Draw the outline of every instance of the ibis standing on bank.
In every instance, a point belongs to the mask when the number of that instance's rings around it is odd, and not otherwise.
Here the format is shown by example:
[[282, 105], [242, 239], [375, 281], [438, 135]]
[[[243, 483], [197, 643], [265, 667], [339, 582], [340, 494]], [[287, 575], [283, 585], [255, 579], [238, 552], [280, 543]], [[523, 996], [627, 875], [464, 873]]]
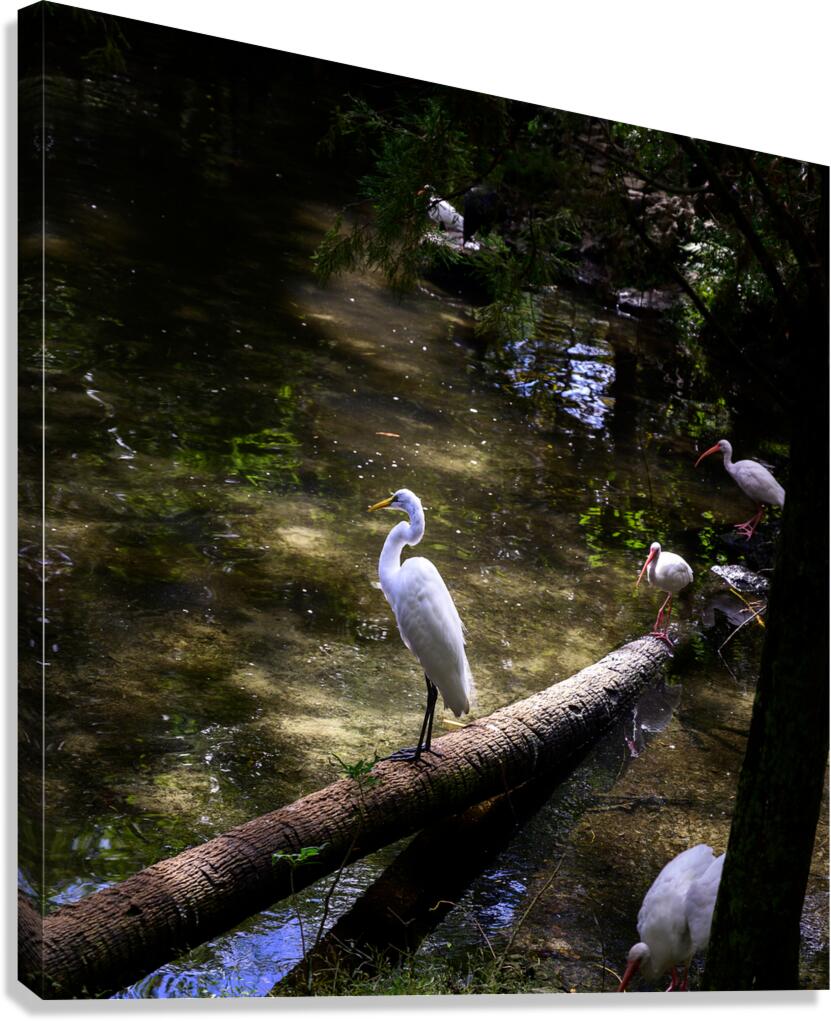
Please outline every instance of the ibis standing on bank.
[[723, 453], [724, 468], [745, 494], [757, 504], [756, 514], [744, 522], [734, 525], [736, 530], [749, 540], [752, 536], [764, 513], [765, 504], [784, 507], [785, 491], [767, 468], [755, 461], [746, 459], [732, 462], [732, 447], [728, 440], [722, 439], [713, 446], [701, 454], [695, 463], [695, 468], [705, 457], [719, 452]]

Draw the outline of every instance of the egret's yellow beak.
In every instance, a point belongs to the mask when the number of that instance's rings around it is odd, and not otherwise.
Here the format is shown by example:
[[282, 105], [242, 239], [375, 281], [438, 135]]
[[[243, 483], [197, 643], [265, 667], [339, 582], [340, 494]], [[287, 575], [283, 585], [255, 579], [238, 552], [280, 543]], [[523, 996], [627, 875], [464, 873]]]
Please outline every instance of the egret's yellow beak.
[[391, 496], [378, 502], [368, 508], [369, 511], [373, 511], [384, 508], [388, 506], [393, 502], [394, 496]]

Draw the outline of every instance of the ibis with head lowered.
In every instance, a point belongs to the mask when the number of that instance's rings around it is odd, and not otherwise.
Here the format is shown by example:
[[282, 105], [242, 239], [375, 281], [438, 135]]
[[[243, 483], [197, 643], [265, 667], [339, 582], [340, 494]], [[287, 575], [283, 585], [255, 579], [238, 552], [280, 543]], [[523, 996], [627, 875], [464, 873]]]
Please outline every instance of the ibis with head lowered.
[[[618, 991], [624, 992], [638, 970], [649, 980], [655, 980], [668, 971], [672, 977], [667, 991], [688, 989], [688, 969], [695, 954], [706, 949], [709, 941], [713, 912], [725, 858], [724, 854], [716, 857], [711, 847], [701, 843], [681, 853], [664, 866], [645, 896], [638, 915], [637, 926], [640, 941], [631, 947]], [[683, 968], [683, 977], [678, 976], [679, 967]]]

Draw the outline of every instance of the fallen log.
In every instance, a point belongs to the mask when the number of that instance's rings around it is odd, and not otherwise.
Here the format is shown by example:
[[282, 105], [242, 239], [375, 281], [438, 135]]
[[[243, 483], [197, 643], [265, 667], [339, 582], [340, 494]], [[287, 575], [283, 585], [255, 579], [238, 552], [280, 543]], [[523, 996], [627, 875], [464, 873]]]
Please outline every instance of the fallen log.
[[515, 789], [426, 826], [336, 922], [316, 945], [273, 988], [270, 995], [340, 995], [339, 979], [347, 983], [354, 975], [367, 978], [375, 974], [380, 963], [397, 963], [415, 950], [449, 913], [469, 885], [508, 843], [527, 819], [542, 807], [556, 784], [567, 777], [579, 760], [572, 760], [552, 772], [541, 775]]
[[[657, 678], [669, 653], [665, 643], [647, 636], [623, 646], [570, 678], [500, 710], [432, 743], [439, 756], [428, 755], [420, 764], [382, 761], [373, 768], [371, 778], [345, 779], [148, 868], [128, 879], [62, 908], [42, 920], [42, 946], [26, 940], [19, 978], [44, 998], [90, 997], [115, 992], [190, 948], [231, 929], [249, 917], [342, 866], [451, 814], [503, 793], [575, 757], [595, 742], [622, 711], [631, 706], [644, 686]], [[318, 850], [301, 868], [282, 857], [312, 846]]]

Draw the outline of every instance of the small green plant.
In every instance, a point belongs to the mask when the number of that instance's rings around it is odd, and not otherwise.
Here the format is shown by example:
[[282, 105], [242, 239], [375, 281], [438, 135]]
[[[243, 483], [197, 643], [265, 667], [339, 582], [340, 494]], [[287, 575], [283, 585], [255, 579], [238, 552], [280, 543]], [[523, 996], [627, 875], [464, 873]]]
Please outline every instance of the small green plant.
[[[376, 752], [370, 760], [361, 759], [349, 764], [337, 755], [332, 756], [343, 774], [358, 784], [360, 801], [357, 824], [351, 841], [322, 901], [322, 911], [313, 945], [319, 944], [322, 938], [330, 910], [331, 901], [346, 866], [350, 859], [356, 845], [361, 829], [363, 814], [365, 809], [364, 796], [366, 789], [380, 782], [380, 778], [374, 776], [370, 773], [380, 758]], [[272, 856], [274, 861], [286, 860], [292, 868], [292, 877], [295, 868], [316, 857], [321, 848], [307, 847], [296, 853], [278, 852]], [[295, 910], [300, 926], [302, 956], [305, 963], [307, 991], [312, 992], [314, 977], [312, 969], [312, 959], [306, 948], [305, 935], [299, 913]], [[292, 879], [292, 894], [294, 892]]]
[[289, 852], [279, 851], [272, 854], [272, 864], [276, 866], [281, 863], [285, 863], [289, 865], [290, 902], [298, 923], [302, 953], [304, 958], [306, 957], [306, 941], [303, 920], [296, 904], [296, 893], [294, 879], [296, 869], [302, 865], [307, 864], [321, 853], [326, 844], [319, 846], [309, 846], [301, 848], [298, 852]]
[[371, 775], [371, 771], [381, 759], [375, 751], [372, 760], [359, 759], [352, 763], [348, 763], [336, 754], [332, 754], [332, 759], [337, 763], [344, 775], [362, 785], [371, 786], [380, 782], [380, 778]]
[[272, 854], [272, 863], [276, 863], [284, 861], [290, 865], [292, 871], [298, 866], [306, 863], [311, 859], [317, 856], [326, 845], [325, 844], [318, 847], [314, 846], [304, 847], [295, 853], [279, 851]]

